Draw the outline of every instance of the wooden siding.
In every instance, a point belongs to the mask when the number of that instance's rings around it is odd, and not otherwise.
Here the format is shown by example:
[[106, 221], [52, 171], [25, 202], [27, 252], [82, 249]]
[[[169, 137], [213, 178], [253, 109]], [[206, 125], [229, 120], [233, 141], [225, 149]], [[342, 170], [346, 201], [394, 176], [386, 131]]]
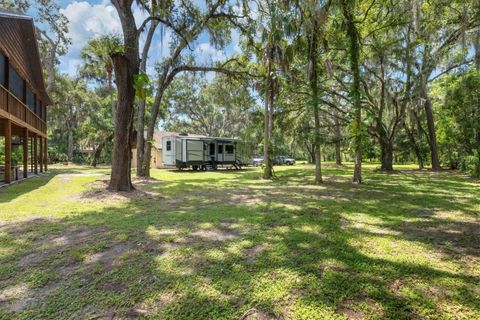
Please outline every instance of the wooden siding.
[[46, 126], [45, 122], [34, 113], [22, 102], [18, 99], [11, 93], [7, 89], [0, 85], [0, 117], [8, 118], [20, 126], [21, 126], [42, 136], [46, 136]]
[[35, 35], [34, 27], [32, 19], [26, 16], [22, 18], [3, 16], [0, 11], [0, 28], [1, 32], [0, 41], [0, 49], [8, 58], [10, 63], [24, 80], [26, 81], [42, 101], [44, 105], [50, 105], [51, 101], [46, 92], [39, 53]]

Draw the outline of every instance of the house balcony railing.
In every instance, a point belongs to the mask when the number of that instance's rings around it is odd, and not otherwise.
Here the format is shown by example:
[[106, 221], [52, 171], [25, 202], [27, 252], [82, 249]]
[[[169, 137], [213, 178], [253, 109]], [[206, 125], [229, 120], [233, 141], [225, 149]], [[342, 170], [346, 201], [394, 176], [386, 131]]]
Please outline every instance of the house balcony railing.
[[20, 100], [8, 90], [0, 84], [0, 108], [8, 113], [14, 117], [18, 120], [19, 124], [25, 123], [44, 134], [46, 133], [46, 123], [37, 115], [33, 112]]

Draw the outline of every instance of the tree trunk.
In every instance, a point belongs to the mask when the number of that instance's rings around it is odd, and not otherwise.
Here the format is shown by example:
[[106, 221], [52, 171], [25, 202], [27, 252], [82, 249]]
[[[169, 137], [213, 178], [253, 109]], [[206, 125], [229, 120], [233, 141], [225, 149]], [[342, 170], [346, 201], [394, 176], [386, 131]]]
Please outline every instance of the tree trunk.
[[136, 167], [136, 173], [137, 177], [145, 177], [150, 175], [145, 169], [143, 164], [145, 157], [145, 138], [144, 134], [145, 134], [144, 130], [145, 126], [145, 110], [146, 102], [143, 100], [139, 101], [137, 119], [137, 124], [136, 147], [137, 152], [136, 156], [137, 158]]
[[362, 120], [361, 116], [362, 112], [361, 107], [360, 78], [360, 70], [359, 66], [360, 54], [360, 48], [359, 37], [354, 18], [354, 3], [349, 0], [342, 0], [343, 13], [347, 28], [347, 36], [348, 34], [350, 44], [349, 53], [350, 66], [353, 77], [353, 81], [351, 89], [351, 94], [355, 115], [354, 137], [355, 147], [355, 160], [354, 172], [352, 182], [358, 184], [362, 183], [362, 176], [361, 172], [362, 164]]
[[[476, 146], [477, 158], [477, 162], [474, 174], [478, 177], [480, 176], [480, 99], [477, 100], [476, 117], [477, 121], [476, 122], [475, 132], [476, 136]], [[480, 27], [478, 27], [476, 32], [474, 44], [475, 54], [475, 66], [478, 73], [480, 73]], [[480, 0], [477, 0], [477, 7], [480, 8]]]
[[338, 117], [338, 110], [334, 109], [334, 136], [335, 142], [334, 140], [335, 150], [335, 161], [337, 166], [341, 166], [342, 164], [341, 149], [341, 144], [342, 138], [340, 125]]
[[117, 81], [118, 95], [118, 102], [115, 120], [115, 125], [114, 144], [112, 154], [112, 167], [111, 178], [109, 188], [116, 191], [129, 191], [133, 189], [131, 181], [131, 144], [133, 117], [133, 105], [135, 97], [135, 93], [133, 85], [133, 79], [134, 71], [127, 57], [122, 54], [118, 53], [113, 56], [114, 66]]
[[73, 130], [70, 129], [68, 133], [68, 137], [67, 152], [67, 157], [70, 162], [73, 160], [74, 139], [73, 136]]
[[428, 132], [428, 137], [431, 156], [432, 170], [437, 171], [441, 170], [439, 159], [437, 141], [434, 116], [431, 101], [426, 90], [427, 90], [425, 85], [424, 92], [424, 100], [425, 98], [424, 107], [426, 116]]
[[[314, 106], [315, 134], [315, 184], [319, 184], [323, 182], [322, 176], [321, 165], [321, 146], [320, 139], [321, 141], [320, 132], [320, 119], [318, 104], [318, 93], [316, 88], [313, 93]], [[317, 84], [315, 80], [315, 89]]]
[[273, 48], [269, 48], [267, 64], [267, 86], [265, 103], [264, 128], [264, 162], [263, 179], [271, 179], [273, 176], [273, 165], [271, 157], [271, 151], [270, 140], [273, 127], [272, 121], [273, 115], [274, 90], [274, 86], [272, 76], [273, 50]]
[[336, 166], [342, 166], [341, 148], [339, 143], [335, 143], [335, 158]]
[[[393, 142], [396, 131], [396, 126], [394, 125], [391, 126], [384, 123], [384, 114], [387, 107], [387, 102], [386, 95], [387, 91], [385, 77], [384, 60], [384, 56], [380, 54], [380, 67], [381, 71], [380, 88], [380, 105], [378, 115], [376, 118], [376, 130], [378, 138], [379, 143], [381, 147], [381, 170], [386, 171], [393, 171]], [[402, 121], [397, 118], [403, 116], [396, 113], [398, 115], [393, 119], [396, 121]], [[388, 131], [390, 127], [391, 133]]]
[[139, 55], [138, 32], [132, 10], [132, 0], [112, 0], [112, 4], [116, 7], [122, 26], [125, 47], [123, 53], [114, 53], [112, 57], [117, 85], [117, 105], [115, 117], [114, 145], [112, 152], [112, 160], [111, 179], [109, 185], [109, 189], [116, 191], [130, 191], [134, 189], [131, 180], [131, 150], [133, 127], [135, 91], [134, 86], [134, 77], [139, 73]]
[[[144, 134], [145, 128], [145, 110], [146, 104], [145, 100], [140, 100], [138, 105], [137, 124], [137, 160], [136, 175], [139, 177], [149, 177], [149, 167], [145, 167], [144, 164], [145, 159], [150, 159], [150, 155], [146, 158], [145, 138]], [[158, 21], [153, 21], [149, 29], [145, 43], [142, 53], [140, 68], [141, 72], [146, 72], [146, 68], [147, 64], [148, 54], [155, 31], [158, 24]], [[150, 151], [150, 144], [148, 149]]]
[[95, 150], [94, 154], [93, 155], [92, 160], [90, 165], [93, 167], [96, 167], [102, 151], [103, 151], [104, 145], [104, 143], [101, 143]]
[[[421, 145], [417, 145], [415, 137], [414, 132], [415, 125], [412, 126], [412, 130], [409, 129], [406, 118], [407, 116], [407, 106], [414, 109], [414, 104], [412, 104], [412, 89], [413, 85], [412, 80], [412, 66], [414, 62], [412, 56], [413, 56], [414, 46], [411, 45], [411, 38], [412, 30], [416, 27], [410, 24], [407, 28], [406, 39], [406, 49], [405, 53], [406, 57], [406, 83], [404, 89], [406, 101], [402, 102], [405, 107], [403, 108], [404, 112], [404, 118], [401, 124], [402, 124], [404, 128], [407, 133], [408, 138], [417, 158], [419, 170], [423, 170], [424, 166], [422, 154]], [[411, 114], [416, 119], [411, 119], [411, 123], [417, 121], [415, 111], [411, 109]]]
[[[142, 177], [150, 177], [150, 170], [151, 148], [151, 141], [153, 140], [154, 132], [156, 127], [159, 110], [163, 96], [165, 85], [159, 84], [159, 86], [163, 86], [163, 88], [159, 88], [155, 101], [152, 107], [152, 113], [149, 122], [147, 130], [146, 139], [146, 143], [144, 143], [144, 150], [142, 166], [143, 173]], [[138, 146], [137, 151], [138, 153]]]
[[318, 90], [317, 57], [317, 32], [311, 32], [309, 39], [309, 67], [310, 88], [312, 96], [312, 103], [314, 115], [315, 130], [315, 140], [314, 138], [315, 146], [315, 184], [319, 184], [323, 182], [321, 168], [321, 144], [320, 119], [318, 97]]
[[389, 141], [385, 141], [381, 142], [381, 170], [386, 171], [393, 171], [393, 146], [391, 142]]
[[[415, 139], [414, 129], [410, 129], [406, 123], [404, 123], [404, 127], [407, 134], [408, 135], [411, 146], [413, 149], [417, 158], [417, 162], [420, 170], [424, 169], [424, 165], [422, 152], [421, 147], [421, 142], [417, 142], [416, 137]], [[414, 123], [412, 124], [414, 127], [416, 122], [417, 123], [417, 127], [421, 126], [420, 121], [417, 117], [414, 112], [412, 112], [412, 116], [416, 119], [412, 119]], [[419, 128], [417, 128], [417, 131], [419, 132], [422, 130]]]
[[423, 156], [422, 155], [421, 149], [417, 144], [415, 140], [415, 137], [411, 134], [409, 134], [410, 142], [415, 153], [416, 159], [417, 157], [417, 162], [419, 170], [423, 170], [424, 168]]
[[99, 144], [95, 151], [91, 162], [91, 166], [96, 167], [101, 154], [107, 143], [109, 141], [113, 138], [113, 135], [109, 135], [104, 141]]
[[314, 144], [310, 146], [311, 145], [307, 142], [305, 145], [308, 153], [308, 163], [310, 164], [314, 164], [315, 160], [315, 146]]
[[116, 109], [115, 100], [114, 102], [113, 88], [112, 71], [111, 69], [108, 73], [108, 79], [109, 93], [111, 106], [112, 114], [112, 119], [115, 119]]

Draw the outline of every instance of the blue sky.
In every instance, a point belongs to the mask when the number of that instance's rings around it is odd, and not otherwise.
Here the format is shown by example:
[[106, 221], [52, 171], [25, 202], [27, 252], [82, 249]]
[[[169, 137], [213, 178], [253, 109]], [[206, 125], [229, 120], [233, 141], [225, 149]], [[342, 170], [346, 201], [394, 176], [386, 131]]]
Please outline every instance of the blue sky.
[[[119, 19], [115, 9], [109, 0], [59, 0], [62, 13], [66, 15], [70, 22], [69, 30], [70, 30], [69, 36], [72, 41], [69, 51], [65, 56], [60, 57], [60, 63], [59, 67], [60, 71], [71, 75], [75, 75], [80, 61], [80, 51], [85, 45], [88, 39], [106, 34], [121, 34], [121, 27]], [[192, 47], [193, 52], [198, 63], [203, 64], [224, 60], [239, 50], [238, 45], [238, 32], [234, 31], [232, 34], [232, 43], [224, 50], [218, 50], [209, 44], [209, 39], [207, 34], [202, 34], [198, 40]], [[168, 44], [171, 38], [171, 32], [167, 29], [164, 34], [162, 39], [158, 31], [156, 35], [150, 51], [148, 72], [153, 72], [154, 63], [159, 60], [168, 53], [169, 49]], [[138, 26], [144, 20], [145, 14], [136, 8], [134, 11]]]

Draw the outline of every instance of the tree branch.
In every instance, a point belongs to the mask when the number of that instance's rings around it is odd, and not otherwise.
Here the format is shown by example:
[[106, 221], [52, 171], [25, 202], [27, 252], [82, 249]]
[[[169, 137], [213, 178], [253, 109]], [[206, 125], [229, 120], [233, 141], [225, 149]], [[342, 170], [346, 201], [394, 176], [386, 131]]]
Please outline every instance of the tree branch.
[[151, 16], [149, 17], [143, 21], [142, 25], [139, 27], [138, 32], [139, 34], [143, 32], [146, 27], [147, 23], [151, 21], [157, 21], [168, 27], [173, 30], [176, 34], [186, 42], [188, 43], [188, 41], [186, 37], [179, 28], [176, 27], [169, 21], [157, 16]]

